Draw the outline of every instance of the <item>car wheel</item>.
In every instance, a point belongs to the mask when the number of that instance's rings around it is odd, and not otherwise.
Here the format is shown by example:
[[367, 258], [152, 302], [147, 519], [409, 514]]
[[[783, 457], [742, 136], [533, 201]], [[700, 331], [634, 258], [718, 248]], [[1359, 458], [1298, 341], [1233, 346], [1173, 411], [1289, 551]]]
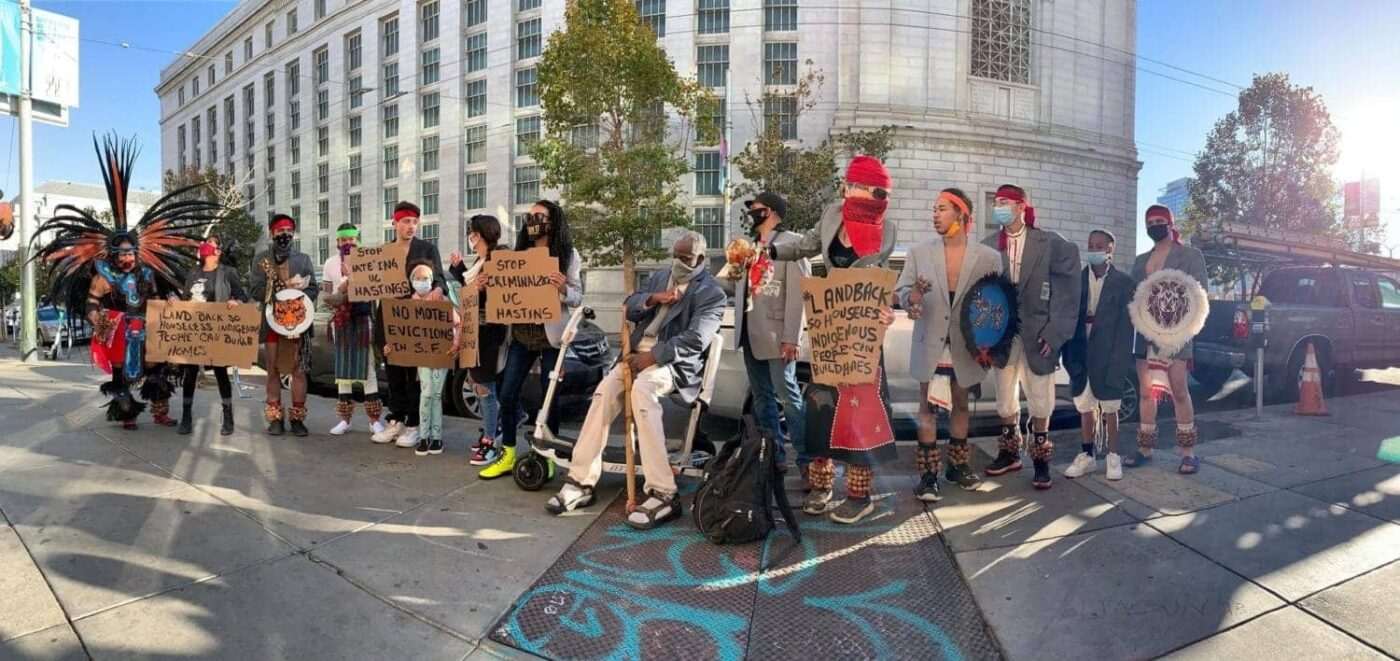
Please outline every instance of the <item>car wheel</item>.
[[460, 369], [452, 381], [450, 400], [455, 411], [461, 416], [479, 420], [482, 416], [481, 406], [482, 406], [481, 398], [476, 392], [473, 384], [470, 379], [467, 371]]
[[1134, 377], [1126, 378], [1123, 389], [1121, 403], [1119, 411], [1119, 424], [1137, 422], [1139, 411], [1139, 400], [1137, 379]]
[[1203, 395], [1208, 398], [1215, 395], [1229, 379], [1233, 373], [1232, 369], [1228, 368], [1200, 366], [1196, 368], [1190, 375], [1201, 387]]

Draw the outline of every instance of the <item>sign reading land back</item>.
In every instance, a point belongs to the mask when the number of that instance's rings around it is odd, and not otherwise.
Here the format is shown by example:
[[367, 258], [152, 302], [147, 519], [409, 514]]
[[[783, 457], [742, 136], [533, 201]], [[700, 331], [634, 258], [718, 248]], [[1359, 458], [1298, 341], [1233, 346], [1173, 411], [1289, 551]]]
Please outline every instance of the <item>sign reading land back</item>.
[[533, 248], [523, 251], [495, 251], [483, 271], [487, 293], [487, 322], [492, 323], [521, 324], [540, 324], [558, 321], [560, 317], [559, 291], [550, 282], [550, 275], [558, 271], [558, 260], [550, 256], [547, 248]]
[[386, 341], [388, 345], [386, 359], [391, 365], [411, 367], [451, 368], [457, 359], [451, 354], [453, 339], [453, 304], [449, 301], [404, 300], [386, 300], [382, 302]]
[[898, 274], [888, 270], [860, 268], [856, 269], [834, 269], [825, 277], [805, 277], [801, 283], [807, 314], [807, 325], [810, 344], [812, 380], [816, 383], [833, 386], [872, 383], [877, 379], [880, 352], [886, 328], [879, 321], [880, 311], [890, 304]]
[[356, 247], [347, 258], [350, 273], [349, 280], [349, 299], [355, 302], [366, 302], [405, 296], [411, 292], [405, 265], [408, 249], [406, 244], [391, 243], [375, 247]]
[[242, 304], [231, 308], [223, 303], [169, 302], [151, 299], [148, 303], [146, 352], [148, 361], [195, 365], [251, 367], [256, 360], [261, 316], [255, 304]]

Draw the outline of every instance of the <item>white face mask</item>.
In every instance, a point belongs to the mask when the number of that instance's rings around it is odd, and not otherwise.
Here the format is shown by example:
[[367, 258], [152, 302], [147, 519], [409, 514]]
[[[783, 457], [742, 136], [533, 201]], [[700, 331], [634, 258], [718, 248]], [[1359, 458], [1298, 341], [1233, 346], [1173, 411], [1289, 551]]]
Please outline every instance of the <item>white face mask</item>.
[[420, 295], [426, 295], [432, 288], [432, 280], [425, 280], [413, 279], [411, 282], [413, 288], [416, 293]]

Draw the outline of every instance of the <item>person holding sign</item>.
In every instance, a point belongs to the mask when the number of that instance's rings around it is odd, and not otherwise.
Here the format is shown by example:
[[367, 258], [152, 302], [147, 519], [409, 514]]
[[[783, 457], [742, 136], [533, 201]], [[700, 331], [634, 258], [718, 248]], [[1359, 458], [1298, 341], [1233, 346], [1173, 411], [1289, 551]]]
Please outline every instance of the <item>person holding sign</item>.
[[322, 283], [325, 290], [325, 302], [333, 312], [330, 329], [334, 353], [335, 378], [338, 394], [336, 410], [339, 421], [329, 432], [333, 435], [343, 435], [351, 429], [351, 421], [354, 411], [353, 391], [356, 384], [362, 387], [365, 412], [371, 424], [370, 429], [373, 434], [382, 433], [386, 427], [380, 419], [383, 408], [378, 391], [377, 360], [372, 346], [373, 332], [373, 302], [353, 302], [349, 299], [350, 271], [347, 258], [358, 244], [360, 237], [359, 227], [346, 222], [338, 227], [336, 236], [337, 252], [326, 261], [323, 267]]
[[[183, 300], [206, 303], [226, 303], [230, 309], [246, 302], [248, 298], [234, 269], [220, 264], [221, 254], [218, 237], [210, 236], [199, 246], [200, 268], [190, 271], [185, 282]], [[187, 435], [192, 433], [192, 411], [195, 387], [203, 368], [196, 365], [185, 365], [183, 371], [183, 390], [182, 415], [176, 433]], [[214, 366], [209, 368], [214, 372], [221, 400], [222, 414], [221, 435], [231, 435], [234, 430], [232, 396], [232, 387], [226, 366]], [[181, 298], [173, 295], [169, 298], [176, 300]]]
[[[767, 255], [767, 245], [797, 241], [801, 236], [780, 229], [787, 208], [786, 201], [777, 193], [763, 192], [746, 203], [757, 247], [742, 239], [735, 239], [726, 253], [729, 260], [724, 274], [716, 280], [726, 292], [735, 297], [736, 342], [742, 349], [757, 422], [768, 430], [778, 442], [780, 466], [786, 467], [783, 445], [790, 440], [797, 454], [797, 466], [805, 473], [811, 459], [804, 445], [802, 394], [797, 382], [796, 369], [804, 328], [804, 304], [801, 286], [801, 279], [810, 275], [810, 265], [807, 259], [775, 264]], [[779, 416], [780, 406], [789, 432], [785, 438]]]
[[1021, 469], [1020, 393], [1024, 388], [1031, 418], [1033, 439], [1029, 449], [1034, 464], [1033, 486], [1037, 489], [1051, 488], [1049, 461], [1054, 449], [1049, 436], [1049, 420], [1055, 404], [1054, 377], [1062, 346], [1074, 336], [1080, 295], [1080, 262], [1077, 247], [1058, 234], [1036, 227], [1036, 214], [1022, 188], [1008, 184], [997, 188], [992, 218], [1002, 229], [982, 242], [1001, 253], [1003, 269], [1016, 287], [1020, 336], [1014, 340], [1006, 366], [995, 370], [997, 381], [997, 411], [1003, 422], [998, 455], [985, 471], [989, 477]]
[[[557, 321], [541, 324], [511, 324], [505, 368], [501, 378], [500, 392], [502, 453], [497, 460], [483, 468], [478, 477], [484, 479], [493, 479], [512, 473], [515, 464], [517, 427], [520, 421], [520, 395], [524, 382], [536, 361], [541, 359], [540, 379], [543, 387], [547, 387], [550, 372], [557, 359], [562, 335], [573, 308], [582, 305], [581, 258], [573, 247], [570, 231], [563, 208], [553, 201], [539, 200], [525, 217], [524, 231], [517, 233], [515, 250], [522, 251], [532, 248], [547, 247], [550, 255], [558, 260], [559, 271], [550, 274], [549, 282], [558, 292], [560, 311]], [[550, 411], [540, 411], [553, 431], [557, 432], [557, 422]], [[552, 477], [553, 463], [548, 467]]]
[[[442, 454], [444, 448], [442, 438], [442, 393], [449, 369], [419, 366], [416, 370], [420, 392], [419, 403], [419, 436], [415, 454], [419, 456]], [[410, 283], [413, 289], [412, 300], [429, 300], [433, 289], [433, 267], [425, 262], [417, 262], [411, 266]], [[451, 354], [455, 356], [460, 349], [460, 317], [453, 308], [453, 339]]]
[[[815, 384], [809, 387], [806, 403], [806, 446], [813, 459], [806, 474], [810, 490], [802, 509], [811, 516], [829, 513], [832, 521], [852, 525], [874, 512], [874, 501], [870, 498], [874, 464], [896, 457], [889, 405], [889, 390], [880, 349], [878, 375], [871, 384], [834, 387]], [[876, 158], [860, 154], [850, 161], [842, 188], [843, 201], [827, 206], [817, 227], [795, 242], [777, 243], [768, 247], [770, 259], [786, 261], [822, 256], [827, 269], [883, 268], [896, 244], [897, 228], [884, 220], [892, 182], [884, 165]], [[837, 460], [847, 464], [847, 499], [837, 502], [832, 499]], [[879, 323], [888, 327], [895, 319], [887, 301], [880, 306]]]
[[1001, 273], [1001, 262], [995, 250], [969, 240], [967, 231], [973, 224], [972, 202], [962, 190], [951, 187], [940, 192], [933, 209], [933, 224], [938, 237], [911, 248], [896, 286], [896, 299], [914, 322], [911, 345], [910, 371], [927, 397], [919, 405], [917, 445], [914, 464], [921, 477], [915, 491], [917, 499], [931, 503], [941, 499], [938, 477], [942, 462], [936, 434], [936, 406], [950, 411], [947, 480], [967, 490], [975, 490], [981, 481], [970, 466], [971, 448], [968, 443], [969, 418], [969, 390], [981, 382], [987, 371], [968, 350], [962, 325], [963, 299], [971, 285], [987, 275]]
[[460, 254], [454, 251], [451, 256], [450, 274], [463, 286], [459, 292], [465, 306], [475, 303], [477, 307], [478, 339], [478, 354], [475, 366], [467, 370], [472, 385], [481, 403], [481, 431], [478, 439], [471, 449], [470, 465], [477, 466], [493, 463], [502, 453], [496, 443], [500, 429], [500, 409], [498, 397], [498, 370], [501, 349], [506, 340], [509, 329], [508, 325], [486, 322], [487, 295], [481, 272], [499, 243], [501, 232], [500, 222], [492, 215], [475, 215], [469, 221], [467, 241], [476, 261], [471, 270], [466, 267]]
[[[389, 406], [388, 423], [384, 430], [372, 436], [373, 443], [383, 444], [392, 442], [404, 449], [417, 447], [420, 400], [419, 385], [416, 380], [416, 368], [387, 364], [385, 368], [389, 391]], [[416, 236], [420, 217], [420, 209], [410, 202], [402, 201], [396, 205], [393, 216], [396, 243], [407, 246], [406, 269], [400, 277], [407, 279], [413, 264], [427, 264], [432, 272], [431, 287], [426, 300], [446, 301], [446, 282], [442, 272], [440, 255], [435, 245]]]
[[625, 300], [626, 317], [633, 325], [630, 337], [633, 353], [623, 357], [632, 373], [631, 401], [624, 401], [623, 366], [620, 361], [597, 386], [572, 454], [572, 467], [562, 490], [545, 504], [548, 511], [558, 515], [593, 503], [593, 490], [602, 473], [602, 455], [612, 421], [629, 405], [633, 409], [646, 497], [627, 517], [626, 524], [637, 529], [648, 530], [680, 516], [682, 509], [666, 447], [661, 400], [676, 391], [688, 404], [698, 398], [706, 352], [721, 324], [727, 297], [705, 267], [706, 240], [698, 232], [687, 232], [673, 244], [671, 269], [654, 273], [639, 290]]
[[[311, 361], [314, 325], [306, 323], [304, 307], [297, 304], [308, 298], [313, 304], [319, 293], [311, 258], [293, 247], [298, 222], [289, 215], [278, 213], [268, 222], [272, 247], [254, 257], [250, 296], [275, 310], [273, 317], [280, 321], [275, 328], [265, 317], [262, 325], [265, 349], [267, 399], [265, 409], [268, 435], [281, 436], [286, 432], [281, 399], [281, 375], [290, 372], [292, 384], [292, 405], [285, 417], [289, 419], [291, 432], [300, 438], [310, 434], [304, 423], [307, 414], [306, 401], [308, 387], [307, 374]], [[287, 335], [282, 334], [299, 325], [306, 325], [305, 333]], [[298, 289], [306, 299], [295, 295]]]

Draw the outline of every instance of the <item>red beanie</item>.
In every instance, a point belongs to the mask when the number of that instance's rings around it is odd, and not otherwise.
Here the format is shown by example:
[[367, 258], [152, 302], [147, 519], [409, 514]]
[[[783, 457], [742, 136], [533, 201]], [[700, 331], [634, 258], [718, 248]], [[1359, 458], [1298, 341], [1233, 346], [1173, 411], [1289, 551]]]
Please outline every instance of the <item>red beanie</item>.
[[845, 178], [847, 182], [860, 184], [888, 190], [891, 186], [891, 179], [885, 167], [879, 159], [865, 155], [857, 155], [849, 163]]

